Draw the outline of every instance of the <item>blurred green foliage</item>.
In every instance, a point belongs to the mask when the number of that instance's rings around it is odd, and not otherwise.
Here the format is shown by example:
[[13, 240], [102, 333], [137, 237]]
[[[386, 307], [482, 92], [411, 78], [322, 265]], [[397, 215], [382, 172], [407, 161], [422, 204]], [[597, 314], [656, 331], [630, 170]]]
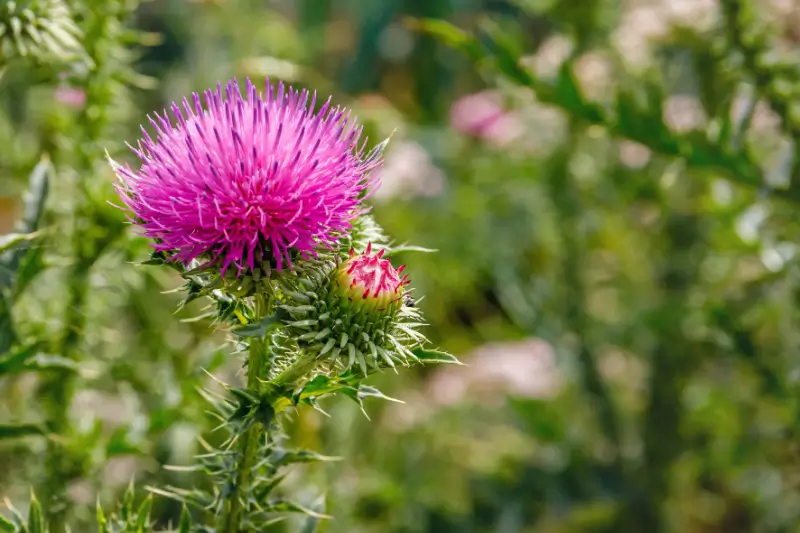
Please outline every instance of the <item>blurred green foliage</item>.
[[278, 524], [274, 530], [337, 533], [794, 532], [800, 522], [798, 331], [800, 158], [795, 156], [800, 133], [799, 4], [775, 0], [275, 0], [1, 1], [0, 10], [0, 260], [0, 493], [21, 510], [0, 532], [42, 520], [39, 505], [28, 506], [33, 485], [49, 516], [65, 517], [77, 532], [94, 528], [96, 500], [109, 514], [133, 478], [137, 484], [108, 530], [125, 531], [140, 506], [161, 529], [181, 523], [181, 505], [159, 496], [145, 503], [145, 486], [195, 487], [202, 479], [164, 465], [192, 465], [200, 437], [215, 443], [214, 422], [197, 390], [210, 384], [206, 371], [236, 382], [240, 363], [195, 302], [178, 312], [177, 274], [130, 264], [148, 257], [148, 248], [113, 207], [113, 178], [103, 151], [121, 161], [150, 110], [233, 76], [282, 79], [332, 96], [357, 112], [372, 140], [392, 136], [373, 213], [389, 234], [439, 252], [404, 256], [431, 338], [470, 365], [375, 378], [375, 385], [406, 404], [366, 402], [369, 421], [345, 399], [324, 405], [332, 420], [311, 409], [301, 410], [289, 429], [297, 445], [345, 460], [294, 471], [285, 485], [303, 505], [337, 517]]

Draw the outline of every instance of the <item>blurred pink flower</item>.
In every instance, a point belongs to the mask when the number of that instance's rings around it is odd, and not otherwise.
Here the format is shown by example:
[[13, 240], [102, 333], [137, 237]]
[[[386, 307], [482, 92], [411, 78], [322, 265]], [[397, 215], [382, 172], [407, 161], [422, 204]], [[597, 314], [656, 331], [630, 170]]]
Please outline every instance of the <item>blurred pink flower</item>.
[[83, 107], [86, 101], [86, 92], [82, 89], [70, 87], [59, 87], [55, 89], [54, 94], [56, 101], [68, 107], [79, 109]]
[[557, 368], [555, 354], [551, 346], [541, 339], [531, 338], [520, 341], [500, 343], [492, 343], [481, 346], [463, 358], [467, 366], [441, 368], [434, 374], [429, 382], [429, 395], [439, 405], [452, 405], [471, 400], [489, 401], [502, 398], [506, 394], [527, 398], [548, 399], [554, 397], [562, 387], [563, 379]]
[[475, 137], [499, 146], [504, 146], [518, 137], [523, 133], [523, 127], [517, 115], [503, 107], [501, 94], [497, 91], [485, 91], [463, 97], [454, 103], [451, 108], [450, 117], [451, 126], [462, 134]]
[[445, 182], [445, 176], [442, 170], [435, 166], [425, 148], [413, 141], [400, 141], [396, 144], [390, 143], [390, 147], [387, 151], [384, 165], [377, 173], [382, 186], [376, 190], [371, 198], [377, 202], [385, 202], [394, 198], [429, 197], [437, 196], [442, 192]]

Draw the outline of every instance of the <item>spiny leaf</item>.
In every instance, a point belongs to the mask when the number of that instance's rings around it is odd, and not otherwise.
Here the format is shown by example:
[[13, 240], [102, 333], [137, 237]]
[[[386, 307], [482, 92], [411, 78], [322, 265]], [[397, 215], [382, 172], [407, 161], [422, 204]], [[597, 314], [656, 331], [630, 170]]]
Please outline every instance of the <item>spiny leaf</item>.
[[434, 253], [439, 250], [426, 248], [418, 246], [403, 244], [404, 245], [391, 246], [387, 251], [387, 256], [390, 256], [404, 252], [413, 252], [430, 253]]
[[179, 533], [190, 533], [191, 527], [191, 518], [190, 514], [186, 505], [183, 505], [179, 525]]
[[123, 502], [120, 511], [121, 516], [124, 521], [128, 522], [132, 516], [133, 511], [134, 499], [135, 495], [134, 486], [134, 482], [132, 478], [128, 486], [123, 498]]
[[268, 510], [271, 512], [286, 513], [300, 513], [320, 519], [330, 519], [330, 516], [320, 513], [314, 511], [298, 504], [292, 502], [282, 501], [275, 502], [271, 502]]
[[24, 245], [38, 237], [37, 233], [12, 233], [0, 236], [0, 253], [5, 253], [22, 248]]
[[281, 324], [280, 319], [275, 314], [262, 319], [257, 322], [240, 326], [233, 328], [233, 333], [241, 337], [252, 337], [263, 338], [270, 332]]
[[104, 513], [98, 496], [96, 507], [96, 519], [98, 526], [98, 533], [110, 533], [110, 531], [107, 527], [107, 520]]
[[27, 529], [27, 533], [45, 533], [45, 528], [43, 515], [41, 506], [34, 493], [32, 491], [29, 511]]
[[279, 450], [272, 453], [270, 458], [271, 463], [285, 465], [295, 463], [326, 462], [332, 462], [342, 460], [339, 457], [325, 456], [310, 450]]
[[412, 352], [422, 364], [431, 364], [438, 363], [464, 365], [454, 356], [442, 351], [419, 348], [412, 350]]
[[146, 533], [149, 523], [149, 519], [153, 501], [152, 494], [146, 497], [140, 506], [137, 512], [136, 529], [137, 533]]

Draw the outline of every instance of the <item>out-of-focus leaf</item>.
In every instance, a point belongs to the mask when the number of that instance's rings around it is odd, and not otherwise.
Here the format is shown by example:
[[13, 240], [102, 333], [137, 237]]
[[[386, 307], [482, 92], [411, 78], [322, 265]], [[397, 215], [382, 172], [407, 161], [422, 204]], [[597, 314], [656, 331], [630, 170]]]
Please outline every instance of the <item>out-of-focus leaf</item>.
[[191, 527], [191, 518], [190, 514], [186, 505], [183, 505], [179, 523], [179, 533], [190, 533]]
[[98, 500], [96, 506], [96, 519], [99, 533], [111, 533], [107, 525], [107, 520], [103, 511], [103, 510], [98, 497]]
[[0, 236], [0, 253], [7, 253], [22, 248], [24, 245], [38, 237], [38, 233], [30, 233], [26, 234], [20, 233], [13, 233]]
[[36, 494], [31, 493], [31, 497], [29, 511], [27, 529], [27, 533], [45, 533], [45, 527], [42, 509], [40, 504], [35, 495]]
[[[37, 237], [36, 232], [43, 214], [45, 203], [49, 189], [50, 174], [52, 169], [49, 159], [45, 157], [34, 168], [29, 178], [29, 185], [23, 203], [23, 214], [15, 228], [15, 232], [12, 236], [0, 237], [0, 249], [0, 288], [11, 286], [25, 257], [31, 253], [28, 249], [28, 243]], [[28, 262], [26, 268], [26, 275], [22, 282], [25, 286], [39, 270], [30, 268], [32, 263]]]
[[6, 374], [21, 370], [29, 359], [32, 359], [41, 349], [43, 345], [40, 343], [34, 343], [26, 346], [19, 347], [12, 351], [4, 354], [0, 358], [0, 374]]
[[112, 457], [130, 454], [138, 454], [142, 452], [141, 448], [129, 441], [128, 434], [128, 428], [125, 426], [121, 426], [113, 432], [106, 445], [106, 457]]
[[476, 61], [481, 59], [485, 56], [485, 52], [481, 45], [468, 33], [448, 22], [440, 19], [423, 19], [407, 18], [405, 21], [406, 26], [410, 29], [423, 32], [435, 37], [452, 47], [457, 49]]
[[153, 501], [152, 493], [150, 494], [142, 502], [137, 511], [135, 529], [137, 533], [146, 533], [148, 529]]
[[15, 524], [1, 514], [0, 515], [0, 533], [13, 533], [17, 531]]
[[45, 434], [46, 432], [43, 426], [36, 424], [0, 424], [0, 440], [26, 437], [31, 436], [40, 436]]

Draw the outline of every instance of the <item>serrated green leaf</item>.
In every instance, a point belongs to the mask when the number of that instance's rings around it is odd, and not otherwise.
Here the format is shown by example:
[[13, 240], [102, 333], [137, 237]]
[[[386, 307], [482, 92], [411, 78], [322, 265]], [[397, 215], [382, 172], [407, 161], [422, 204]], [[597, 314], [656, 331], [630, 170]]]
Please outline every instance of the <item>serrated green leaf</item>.
[[38, 436], [45, 435], [46, 431], [43, 426], [36, 424], [0, 424], [0, 440], [6, 439], [21, 438], [31, 436]]
[[272, 315], [263, 318], [257, 322], [233, 328], [233, 333], [241, 337], [252, 337], [263, 338], [270, 332], [282, 324], [276, 315]]
[[41, 506], [34, 493], [32, 491], [28, 517], [27, 533], [45, 533], [45, 525]]

